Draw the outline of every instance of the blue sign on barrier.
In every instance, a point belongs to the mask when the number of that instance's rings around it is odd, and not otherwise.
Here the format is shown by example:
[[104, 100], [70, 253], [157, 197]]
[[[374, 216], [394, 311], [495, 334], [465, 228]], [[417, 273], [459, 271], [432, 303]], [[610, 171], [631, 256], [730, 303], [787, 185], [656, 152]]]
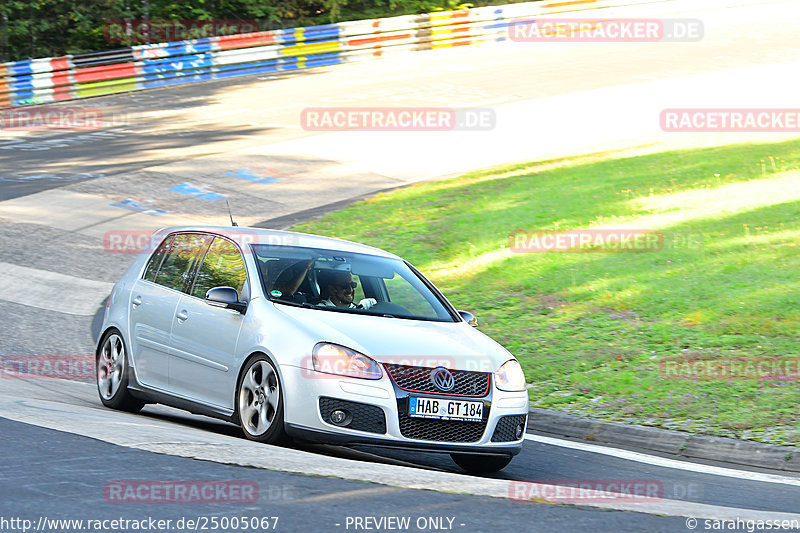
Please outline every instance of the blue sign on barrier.
[[145, 74], [169, 73], [178, 71], [182, 72], [205, 68], [213, 66], [212, 58], [212, 54], [208, 53], [204, 54], [198, 54], [172, 58], [166, 58], [154, 60], [145, 60], [142, 66], [142, 72]]
[[245, 168], [246, 169], [241, 169], [231, 172], [227, 172], [226, 175], [245, 180], [261, 184], [267, 184], [279, 181], [279, 178], [268, 175], [264, 170], [258, 171]]
[[143, 61], [141, 78], [143, 87], [149, 88], [200, 81], [208, 81], [213, 79], [213, 74], [209, 67], [213, 67], [212, 53], [204, 53], [172, 58], [167, 58]]
[[211, 40], [208, 38], [201, 38], [203, 39], [198, 39], [184, 42], [184, 54], [196, 54], [200, 53], [209, 52], [213, 50], [213, 46]]
[[208, 190], [209, 186], [210, 185], [202, 184], [195, 185], [187, 182], [172, 188], [170, 191], [195, 197], [196, 198], [208, 201], [215, 201], [226, 197], [226, 195], [215, 193]]

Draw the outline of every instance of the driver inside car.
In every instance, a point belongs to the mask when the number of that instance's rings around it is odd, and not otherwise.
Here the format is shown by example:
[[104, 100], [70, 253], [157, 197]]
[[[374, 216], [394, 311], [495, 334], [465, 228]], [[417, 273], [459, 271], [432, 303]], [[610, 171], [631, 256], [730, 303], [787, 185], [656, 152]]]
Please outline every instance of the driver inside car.
[[343, 307], [353, 309], [369, 309], [377, 303], [376, 299], [372, 298], [365, 298], [360, 301], [358, 305], [353, 304], [354, 295], [354, 291], [358, 283], [353, 281], [351, 272], [342, 271], [321, 271], [319, 275], [320, 285], [324, 294], [327, 293], [327, 298], [319, 302], [318, 306], [330, 306]]

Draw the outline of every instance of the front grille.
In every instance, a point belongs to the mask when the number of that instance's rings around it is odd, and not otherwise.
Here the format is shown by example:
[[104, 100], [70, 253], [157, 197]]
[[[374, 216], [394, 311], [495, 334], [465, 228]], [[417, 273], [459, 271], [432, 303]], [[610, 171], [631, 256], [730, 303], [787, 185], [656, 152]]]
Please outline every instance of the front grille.
[[501, 417], [498, 421], [495, 430], [491, 439], [492, 442], [510, 442], [520, 440], [516, 435], [516, 429], [521, 423], [525, 427], [527, 416], [525, 415], [511, 415]]
[[440, 391], [433, 383], [431, 379], [431, 373], [434, 369], [430, 368], [402, 365], [386, 364], [385, 368], [397, 386], [402, 389], [407, 391], [475, 397], [483, 397], [489, 393], [489, 373], [458, 370], [450, 370], [454, 379], [454, 388], [449, 391]]
[[325, 422], [333, 425], [330, 416], [331, 412], [337, 409], [345, 410], [350, 413], [352, 419], [345, 425], [336, 427], [344, 427], [350, 429], [374, 433], [386, 434], [386, 423], [383, 409], [377, 406], [325, 397], [320, 397], [319, 402], [320, 414]]
[[408, 399], [400, 399], [398, 403], [399, 424], [401, 433], [405, 438], [421, 440], [444, 442], [475, 442], [481, 439], [486, 429], [490, 409], [488, 404], [484, 403], [484, 410], [483, 421], [477, 422], [427, 419], [408, 416]]

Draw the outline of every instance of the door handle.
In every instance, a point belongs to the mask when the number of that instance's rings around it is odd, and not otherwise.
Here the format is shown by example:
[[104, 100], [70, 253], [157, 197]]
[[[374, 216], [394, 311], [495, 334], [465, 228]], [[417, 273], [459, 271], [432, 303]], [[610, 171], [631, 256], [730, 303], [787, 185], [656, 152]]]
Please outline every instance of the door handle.
[[187, 320], [189, 317], [187, 310], [183, 310], [176, 314], [176, 318], [181, 322]]
[[140, 296], [136, 296], [132, 301], [132, 306], [135, 308], [142, 304], [142, 300]]

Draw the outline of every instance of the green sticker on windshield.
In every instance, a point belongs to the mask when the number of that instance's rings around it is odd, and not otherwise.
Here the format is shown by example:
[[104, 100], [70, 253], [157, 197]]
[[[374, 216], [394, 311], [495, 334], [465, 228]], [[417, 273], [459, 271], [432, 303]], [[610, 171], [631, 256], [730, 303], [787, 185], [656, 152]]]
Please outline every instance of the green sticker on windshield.
[[282, 296], [282, 292], [278, 290], [272, 290], [270, 293], [271, 296], [277, 298], [281, 297]]

